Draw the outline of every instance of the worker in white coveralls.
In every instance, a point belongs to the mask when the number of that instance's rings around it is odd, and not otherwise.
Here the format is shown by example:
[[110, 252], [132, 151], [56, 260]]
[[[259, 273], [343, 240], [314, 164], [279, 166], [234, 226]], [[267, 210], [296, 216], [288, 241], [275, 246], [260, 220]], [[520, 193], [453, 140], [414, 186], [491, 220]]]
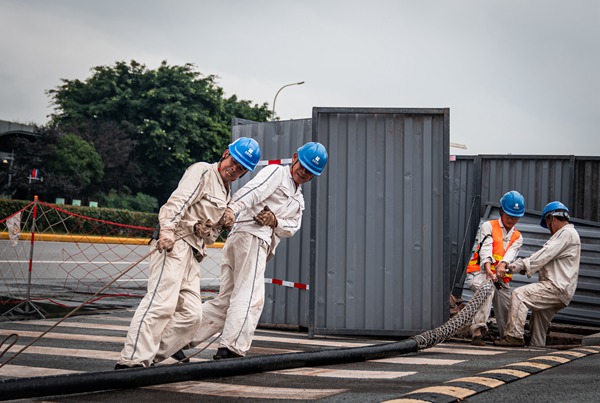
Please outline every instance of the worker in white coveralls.
[[230, 184], [246, 172], [253, 170], [260, 159], [260, 149], [258, 143], [251, 138], [241, 137], [227, 147], [219, 162], [212, 164], [201, 162], [191, 165], [185, 172], [176, 189], [161, 208], [158, 216], [160, 232], [153, 244], [161, 253], [153, 253], [150, 258], [147, 292], [138, 307], [131, 322], [124, 347], [115, 368], [146, 367], [167, 358], [180, 349], [195, 334], [201, 321], [200, 270], [199, 263], [206, 254], [204, 245], [214, 243], [221, 230], [218, 223], [231, 199]]
[[513, 291], [510, 306], [508, 319], [504, 331], [504, 337], [493, 344], [501, 346], [524, 346], [524, 328], [528, 310], [531, 310], [530, 327], [531, 337], [530, 346], [545, 347], [547, 331], [550, 323], [558, 311], [569, 305], [576, 290], [578, 277], [581, 252], [581, 244], [579, 235], [570, 221], [568, 208], [562, 203], [557, 200], [546, 205], [543, 211], [540, 225], [550, 230], [551, 238], [544, 244], [542, 248], [527, 258], [519, 259], [509, 266], [511, 271], [526, 274], [530, 277], [532, 273], [538, 273], [539, 277], [538, 282], [519, 287]]
[[322, 144], [315, 142], [309, 142], [298, 149], [293, 155], [291, 166], [271, 165], [264, 168], [250, 181], [234, 194], [225, 214], [224, 223], [233, 223], [236, 214], [238, 219], [225, 243], [221, 268], [221, 282], [219, 296], [203, 304], [203, 316], [201, 326], [189, 346], [194, 347], [217, 333], [222, 332], [218, 349], [214, 359], [221, 359], [245, 356], [250, 347], [264, 304], [264, 274], [267, 261], [272, 257], [281, 238], [291, 237], [300, 229], [304, 205], [301, 185], [308, 182], [315, 176], [320, 176], [328, 160], [328, 153]]
[[495, 287], [475, 315], [471, 327], [472, 338], [471, 345], [484, 346], [484, 333], [488, 332], [487, 324], [493, 304], [494, 312], [500, 335], [502, 337], [511, 297], [510, 283], [513, 274], [507, 273], [508, 264], [515, 260], [523, 243], [523, 238], [521, 234], [515, 227], [520, 218], [525, 214], [525, 199], [519, 192], [513, 190], [506, 193], [500, 200], [501, 210], [499, 219], [487, 221], [481, 225], [477, 239], [477, 247], [467, 266], [467, 277], [466, 282], [474, 292], [488, 279], [493, 279]]

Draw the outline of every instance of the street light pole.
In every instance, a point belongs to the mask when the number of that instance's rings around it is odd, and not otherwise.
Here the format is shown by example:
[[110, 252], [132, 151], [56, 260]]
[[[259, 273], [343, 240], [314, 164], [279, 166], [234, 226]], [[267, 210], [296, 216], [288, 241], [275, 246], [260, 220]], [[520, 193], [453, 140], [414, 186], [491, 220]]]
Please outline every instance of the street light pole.
[[272, 121], [275, 117], [275, 108], [276, 100], [278, 95], [284, 88], [295, 85], [301, 85], [305, 83], [306, 82], [303, 81], [299, 82], [287, 84], [283, 86], [279, 89], [275, 95], [273, 103], [272, 112]]

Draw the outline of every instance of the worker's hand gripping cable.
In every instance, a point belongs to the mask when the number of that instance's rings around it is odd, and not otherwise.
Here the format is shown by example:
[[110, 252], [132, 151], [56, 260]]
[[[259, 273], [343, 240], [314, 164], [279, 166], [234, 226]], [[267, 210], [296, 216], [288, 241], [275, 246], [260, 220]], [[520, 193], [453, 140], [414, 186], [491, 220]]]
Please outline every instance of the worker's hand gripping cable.
[[[12, 356], [2, 363], [0, 363], [0, 368], [11, 362], [28, 348], [47, 334], [67, 319], [72, 316], [84, 306], [94, 300], [100, 294], [117, 281], [132, 269], [138, 265], [156, 251], [166, 250], [168, 252], [172, 250], [175, 243], [176, 242], [193, 234], [192, 232], [176, 238], [173, 231], [161, 229], [158, 241], [157, 240], [156, 246], [138, 260], [126, 268], [108, 283], [82, 303], [45, 331], [22, 348]], [[16, 342], [11, 343], [7, 348], [0, 352], [0, 358], [3, 357]], [[18, 340], [18, 334], [10, 334], [1, 341], [0, 347], [11, 337], [16, 337]], [[161, 236], [164, 242], [161, 245]], [[168, 234], [163, 236], [163, 233]]]
[[265, 206], [263, 210], [258, 214], [254, 217], [254, 221], [260, 225], [264, 226], [268, 226], [272, 228], [278, 227], [277, 226], [278, 222], [276, 217], [274, 213], [270, 210], [268, 206]]

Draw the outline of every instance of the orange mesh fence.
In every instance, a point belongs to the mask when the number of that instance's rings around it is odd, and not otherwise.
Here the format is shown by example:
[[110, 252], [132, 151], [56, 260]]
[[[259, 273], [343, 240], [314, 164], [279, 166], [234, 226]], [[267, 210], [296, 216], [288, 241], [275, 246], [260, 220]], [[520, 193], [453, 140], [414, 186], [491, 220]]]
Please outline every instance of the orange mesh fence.
[[[0, 308], [12, 306], [27, 299], [62, 306], [75, 306], [87, 299], [144, 256], [151, 250], [149, 244], [154, 228], [122, 224], [79, 215], [36, 199], [24, 208], [0, 220]], [[149, 257], [132, 268], [122, 277], [96, 297], [95, 303], [123, 306], [136, 305], [145, 292]], [[207, 248], [208, 255], [201, 264], [203, 289], [210, 294], [218, 290], [221, 254], [220, 247]]]

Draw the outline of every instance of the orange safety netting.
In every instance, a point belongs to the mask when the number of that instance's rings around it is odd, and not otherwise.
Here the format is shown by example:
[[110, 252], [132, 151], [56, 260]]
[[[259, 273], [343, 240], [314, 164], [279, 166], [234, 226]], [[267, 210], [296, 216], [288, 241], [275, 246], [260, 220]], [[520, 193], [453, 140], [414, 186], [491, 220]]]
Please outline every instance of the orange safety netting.
[[[94, 301], [115, 306], [134, 306], [145, 293], [149, 256], [141, 260], [150, 250], [149, 242], [154, 228], [116, 223], [80, 215], [36, 199], [24, 208], [0, 220], [0, 308], [24, 301], [42, 302], [60, 306], [74, 306], [100, 290], [125, 270], [130, 270], [96, 297]], [[220, 260], [220, 249], [214, 249], [202, 263], [206, 287], [218, 288], [218, 267]]]

